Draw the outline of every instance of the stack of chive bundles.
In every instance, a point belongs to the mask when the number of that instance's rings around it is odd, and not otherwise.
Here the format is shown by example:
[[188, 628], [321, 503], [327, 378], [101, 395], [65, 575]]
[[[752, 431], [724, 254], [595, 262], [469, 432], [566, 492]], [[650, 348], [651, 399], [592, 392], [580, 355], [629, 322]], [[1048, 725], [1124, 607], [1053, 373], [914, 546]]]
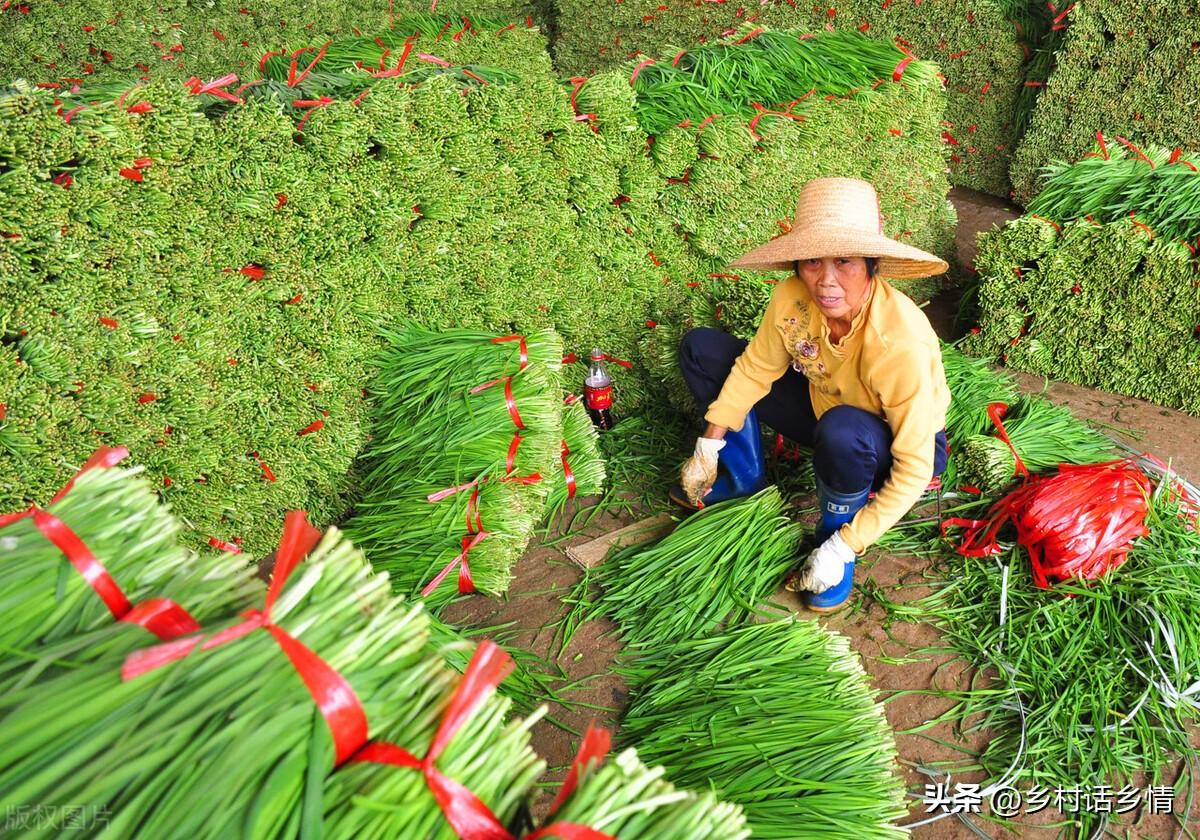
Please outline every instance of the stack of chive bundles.
[[[412, 325], [386, 335], [390, 345], [378, 360], [372, 392], [377, 407], [373, 438], [366, 448], [362, 498], [345, 528], [378, 569], [388, 571], [396, 590], [416, 594], [427, 588], [441, 571], [450, 570], [426, 595], [431, 605], [440, 606], [459, 593], [463, 553], [474, 589], [493, 595], [507, 591], [513, 566], [545, 512], [551, 493], [566, 486], [563, 464], [564, 424], [560, 371], [563, 353], [560, 338], [549, 329], [519, 339], [469, 330], [433, 332]], [[570, 420], [567, 463], [577, 478], [579, 492], [595, 492], [603, 478], [603, 467], [594, 463], [598, 451], [577, 417]]]
[[1018, 397], [1001, 419], [1012, 447], [995, 435], [970, 435], [962, 441], [956, 452], [957, 478], [961, 484], [974, 487], [989, 495], [994, 495], [1017, 479], [1018, 470], [1013, 452], [1014, 447], [1028, 471], [1036, 473], [1051, 469], [1060, 464], [1090, 464], [1111, 460], [1114, 456], [1113, 442], [1076, 418], [1067, 408], [1056, 406], [1038, 395]]
[[[422, 32], [437, 32], [448, 21], [426, 14], [401, 21], [401, 30], [390, 29], [376, 35], [338, 39], [322, 47], [315, 45], [300, 57], [298, 74], [295, 59], [288, 53], [268, 54], [262, 65], [263, 82], [243, 91], [248, 97], [271, 96], [286, 104], [299, 97], [314, 99], [323, 96], [353, 99], [376, 82], [373, 72], [394, 70], [403, 54], [407, 56], [397, 80], [403, 84], [418, 84], [434, 77], [446, 77], [459, 86], [471, 87], [519, 82], [521, 75], [503, 67], [471, 63], [460, 63], [458, 43], [451, 40], [449, 58], [430, 54], [412, 44]], [[477, 25], [499, 30], [506, 24], [478, 20]], [[496, 54], [494, 39], [487, 39], [492, 53]], [[495, 56], [501, 60], [514, 58], [501, 53]], [[313, 68], [306, 73], [301, 72], [311, 64]]]
[[1141, 148], [1102, 136], [1094, 152], [1076, 163], [1048, 166], [1043, 187], [1025, 216], [979, 238], [979, 330], [963, 344], [966, 351], [1025, 371], [1145, 399], [1200, 414], [1200, 345], [1194, 332], [1200, 320], [1200, 289], [1195, 284], [1196, 251], [1200, 233], [1200, 176], [1195, 155], [1164, 148]]
[[677, 318], [665, 318], [654, 322], [655, 326], [644, 333], [639, 341], [639, 350], [643, 364], [659, 384], [660, 392], [666, 404], [680, 411], [689, 413], [695, 408], [695, 401], [681, 373], [679, 363], [679, 350], [683, 338], [690, 327], [691, 319]]
[[[107, 828], [119, 836], [162, 836], [276, 838], [317, 835], [444, 838], [454, 837], [419, 770], [353, 762], [334, 770], [334, 747], [329, 728], [292, 662], [269, 632], [260, 629], [123, 681], [123, 650], [4, 693], [0, 707], [0, 807], [15, 808], [28, 803], [104, 802], [110, 815]], [[334, 529], [293, 572], [272, 610], [271, 621], [309, 648], [348, 682], [364, 708], [371, 738], [383, 738], [424, 757], [458, 680], [430, 643], [425, 611], [392, 595], [385, 575], [373, 573], [362, 555]], [[529, 720], [504, 724], [509, 701], [492, 695], [470, 716], [438, 761], [439, 769], [474, 792], [503, 821], [509, 821], [543, 767], [529, 748]], [[65, 827], [51, 819], [39, 822], [32, 836], [52, 836]], [[210, 634], [241, 623], [241, 615], [207, 623]], [[60, 820], [71, 809], [50, 809]]]
[[772, 485], [753, 496], [708, 506], [679, 525], [670, 535], [652, 545], [639, 544], [620, 550], [605, 560], [595, 575], [604, 591], [595, 608], [618, 622], [626, 647], [638, 651], [655, 649], [678, 640], [704, 636], [727, 622], [731, 627], [747, 620], [778, 587], [795, 558], [800, 526], [784, 515], [784, 502], [777, 488]]
[[[1194, 680], [1200, 672], [1200, 536], [1194, 528], [1194, 516], [1161, 485], [1154, 493], [1146, 520], [1149, 534], [1135, 541], [1124, 563], [1095, 581], [1067, 581], [1045, 589], [1035, 586], [1024, 551], [1018, 547], [992, 559], [961, 558], [938, 536], [936, 523], [909, 523], [907, 540], [913, 547], [936, 546], [944, 556], [934, 593], [915, 600], [892, 600], [885, 591], [873, 593], [892, 619], [934, 624], [946, 635], [952, 648], [974, 668], [964, 676], [953, 721], [968, 731], [985, 730], [989, 736], [982, 754], [964, 751], [964, 763], [987, 770], [989, 780], [1020, 777], [1031, 786], [1082, 788], [1108, 783], [1118, 789], [1145, 770], [1153, 784], [1162, 784], [1171, 756], [1199, 757], [1190, 737], [1199, 711]], [[1084, 812], [1073, 817], [1078, 837], [1092, 836], [1105, 815]], [[959, 514], [969, 518], [982, 515], [991, 502], [982, 499]]]
[[[63, 496], [44, 510], [64, 523], [102, 565], [133, 606], [151, 598], [171, 598], [200, 623], [214, 616], [231, 614], [248, 605], [261, 587], [243, 557], [223, 552], [203, 559], [178, 544], [180, 525], [141, 474], [141, 468], [102, 467], [85, 470]], [[156, 640], [150, 632], [133, 624], [116, 622], [102, 599], [57, 546], [37, 526], [30, 516], [0, 529], [0, 550], [4, 579], [0, 599], [0, 686], [8, 688], [64, 665], [76, 666], [111, 652], [125, 651]]]
[[1015, 152], [1011, 171], [1016, 203], [1027, 207], [1038, 192], [1044, 167], [1053, 159], [1077, 159], [1091, 149], [1097, 129], [1124, 136], [1141, 145], [1153, 143], [1200, 151], [1200, 125], [1195, 118], [1194, 92], [1200, 87], [1200, 65], [1196, 63], [1197, 4], [1191, 0], [1164, 0], [1150, 4], [1127, 3], [1120, 0], [1091, 0], [1073, 6], [1057, 3], [1049, 40], [1039, 51], [1054, 48], [1054, 69], [1037, 102], [1030, 125]]
[[[800, 39], [794, 32], [761, 31], [756, 37], [741, 43], [723, 43], [695, 46], [682, 53], [676, 63], [655, 63], [642, 67], [632, 85], [637, 94], [637, 120], [649, 133], [658, 134], [687, 119], [698, 124], [711, 114], [740, 114], [749, 118], [757, 112], [751, 103], [789, 103], [817, 90], [822, 95], [847, 96], [869, 85], [871, 80], [891, 78], [897, 64], [905, 58], [903, 51], [888, 41], [871, 39], [854, 30], [824, 33], [821, 37]], [[918, 61], [910, 71], [921, 80], [929, 80], [935, 71], [932, 64]]]
[[584, 825], [620, 840], [676, 840], [680, 838], [703, 838], [707, 840], [745, 840], [751, 835], [740, 807], [719, 800], [710, 792], [698, 793], [677, 789], [665, 779], [663, 767], [649, 768], [639, 760], [635, 750], [629, 749], [584, 770], [578, 786], [547, 822], [560, 822]]
[[906, 813], [903, 784], [895, 769], [895, 746], [891, 731], [847, 639], [814, 623], [787, 619], [740, 628], [643, 653], [626, 668], [635, 695], [620, 731], [625, 742], [636, 747], [643, 760], [664, 766], [673, 783], [688, 789], [709, 790], [722, 800], [741, 805], [754, 838], [901, 838], [908, 835], [892, 823]]

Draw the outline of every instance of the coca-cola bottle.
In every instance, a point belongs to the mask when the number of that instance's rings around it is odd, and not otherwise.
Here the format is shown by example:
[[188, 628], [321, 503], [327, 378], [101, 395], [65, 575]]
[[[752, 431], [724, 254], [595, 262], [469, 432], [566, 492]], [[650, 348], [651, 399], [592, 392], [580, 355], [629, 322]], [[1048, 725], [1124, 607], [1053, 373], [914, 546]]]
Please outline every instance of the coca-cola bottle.
[[603, 352], [595, 347], [591, 353], [590, 362], [584, 386], [585, 407], [595, 426], [602, 430], [612, 429], [614, 423], [611, 413], [613, 398], [612, 381], [607, 369]]

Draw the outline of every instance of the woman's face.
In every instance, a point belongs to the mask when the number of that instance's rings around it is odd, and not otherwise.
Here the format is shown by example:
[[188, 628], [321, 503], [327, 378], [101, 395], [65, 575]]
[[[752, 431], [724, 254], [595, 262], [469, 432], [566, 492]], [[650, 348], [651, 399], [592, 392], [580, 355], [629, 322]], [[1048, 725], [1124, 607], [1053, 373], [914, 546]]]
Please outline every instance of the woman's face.
[[825, 257], [798, 261], [798, 275], [805, 284], [811, 296], [827, 319], [850, 320], [860, 311], [869, 291], [870, 281], [865, 257]]

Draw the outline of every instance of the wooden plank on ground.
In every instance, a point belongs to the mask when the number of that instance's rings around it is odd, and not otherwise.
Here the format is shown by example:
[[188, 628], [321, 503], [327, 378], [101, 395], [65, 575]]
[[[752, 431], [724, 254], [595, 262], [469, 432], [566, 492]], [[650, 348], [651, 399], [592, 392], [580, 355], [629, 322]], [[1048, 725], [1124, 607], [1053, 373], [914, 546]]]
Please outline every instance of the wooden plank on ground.
[[611, 549], [625, 547], [664, 536], [674, 528], [676, 521], [669, 513], [662, 513], [655, 516], [639, 521], [586, 543], [568, 548], [566, 553], [569, 558], [585, 569], [593, 568], [602, 562]]

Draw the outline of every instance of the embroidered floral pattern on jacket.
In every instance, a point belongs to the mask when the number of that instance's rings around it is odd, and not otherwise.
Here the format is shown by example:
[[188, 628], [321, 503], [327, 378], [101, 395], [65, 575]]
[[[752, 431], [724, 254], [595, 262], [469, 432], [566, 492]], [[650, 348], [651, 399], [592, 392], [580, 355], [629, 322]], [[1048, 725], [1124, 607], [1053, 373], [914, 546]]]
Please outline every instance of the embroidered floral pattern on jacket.
[[810, 329], [810, 317], [807, 308], [798, 306], [801, 311], [799, 317], [787, 317], [780, 326], [783, 340], [792, 359], [792, 368], [806, 377], [822, 393], [832, 393], [827, 383], [829, 375], [825, 365], [819, 358], [821, 354], [820, 336], [813, 335]]

